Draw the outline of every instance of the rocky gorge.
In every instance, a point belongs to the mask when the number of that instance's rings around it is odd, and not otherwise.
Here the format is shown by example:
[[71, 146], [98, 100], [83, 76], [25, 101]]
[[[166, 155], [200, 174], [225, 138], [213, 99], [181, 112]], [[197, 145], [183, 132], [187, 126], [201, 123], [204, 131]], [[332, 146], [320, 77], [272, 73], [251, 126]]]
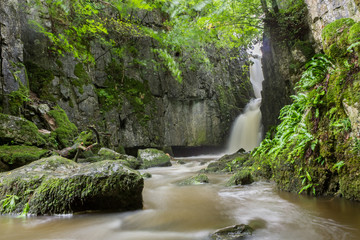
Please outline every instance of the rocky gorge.
[[[213, 239], [230, 239], [255, 234], [263, 234], [272, 219], [254, 218], [251, 212], [242, 218], [230, 210], [212, 215], [212, 209], [224, 209], [234, 201], [240, 206], [245, 193], [261, 199], [261, 194], [267, 195], [274, 186], [279, 190], [315, 197], [323, 196], [360, 202], [359, 81], [360, 6], [357, 0], [322, 1], [318, 0], [273, 1], [273, 6], [264, 8], [261, 18], [262, 39], [253, 39], [251, 43], [262, 42], [263, 91], [257, 105], [262, 111], [263, 139], [259, 147], [247, 152], [243, 149], [228, 155], [223, 151], [218, 155], [176, 159], [178, 152], [195, 149], [216, 151], [223, 150], [231, 129], [231, 124], [255, 95], [250, 80], [251, 57], [244, 47], [216, 47], [208, 43], [200, 52], [190, 52], [174, 47], [168, 52], [161, 51], [165, 44], [153, 36], [170, 30], [169, 15], [159, 9], [131, 11], [130, 18], [140, 24], [135, 27], [114, 25], [86, 25], [73, 31], [80, 37], [87, 26], [91, 33], [73, 45], [60, 38], [66, 34], [67, 20], [45, 1], [43, 7], [20, 0], [3, 0], [0, 6], [0, 51], [1, 55], [0, 84], [0, 212], [37, 215], [73, 214], [95, 212], [123, 212], [121, 227], [125, 232], [173, 228], [177, 231], [183, 226], [191, 232], [196, 224], [202, 225], [198, 229], [218, 229], [233, 224], [233, 219], [242, 220], [232, 227], [219, 230], [209, 237]], [[186, 225], [182, 207], [189, 212], [203, 211]], [[104, 15], [120, 18], [113, 7]], [[80, 13], [86, 15], [100, 10], [90, 8]], [[204, 29], [209, 32], [219, 27], [211, 24]], [[77, 11], [64, 4], [64, 12]], [[189, 206], [177, 200], [183, 199], [195, 204]], [[106, 32], [106, 38], [97, 37], [99, 31]], [[140, 31], [145, 26], [152, 30], [145, 34]], [[252, 189], [259, 189], [260, 195], [252, 193]], [[62, 42], [62, 49], [56, 45], [56, 41]], [[208, 219], [211, 224], [202, 226]], [[195, 6], [197, 17], [201, 15]], [[211, 217], [220, 219], [221, 224]]]

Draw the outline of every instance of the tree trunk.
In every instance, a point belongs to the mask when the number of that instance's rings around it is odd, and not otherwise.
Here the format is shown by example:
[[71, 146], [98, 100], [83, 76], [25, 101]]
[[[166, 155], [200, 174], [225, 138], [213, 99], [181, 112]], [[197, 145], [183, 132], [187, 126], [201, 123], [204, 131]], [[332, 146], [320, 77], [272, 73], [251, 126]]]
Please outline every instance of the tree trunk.
[[262, 8], [266, 16], [267, 14], [268, 16], [269, 11], [268, 13], [268, 9], [267, 5], [266, 0], [261, 0], [261, 2]]

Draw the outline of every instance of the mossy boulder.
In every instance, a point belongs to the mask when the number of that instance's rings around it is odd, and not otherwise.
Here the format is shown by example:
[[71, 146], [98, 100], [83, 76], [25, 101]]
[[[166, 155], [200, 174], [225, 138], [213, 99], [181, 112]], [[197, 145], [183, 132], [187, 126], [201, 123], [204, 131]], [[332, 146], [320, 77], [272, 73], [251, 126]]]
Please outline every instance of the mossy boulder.
[[58, 106], [57, 106], [47, 113], [55, 119], [56, 125], [56, 129], [50, 134], [54, 137], [55, 137], [60, 144], [63, 148], [70, 146], [71, 146], [71, 142], [77, 135], [78, 130], [75, 124], [71, 123], [67, 115], [63, 109]]
[[207, 175], [203, 174], [199, 174], [199, 175], [188, 178], [180, 182], [179, 181], [179, 185], [197, 185], [209, 183], [209, 179]]
[[138, 159], [141, 163], [140, 169], [146, 169], [152, 167], [164, 167], [171, 166], [171, 157], [167, 154], [160, 150], [156, 149], [149, 148], [147, 149], [139, 149], [138, 152]]
[[135, 157], [124, 154], [121, 154], [113, 150], [106, 148], [101, 148], [98, 153], [99, 159], [106, 160], [118, 160], [122, 161], [124, 165], [129, 167], [133, 169], [139, 169], [141, 165], [141, 162], [136, 158]]
[[11, 146], [5, 145], [1, 146], [0, 147], [0, 160], [3, 164], [3, 167], [0, 166], [0, 172], [2, 171], [6, 171], [17, 168], [39, 159], [48, 153], [49, 151], [44, 149], [38, 148], [34, 146], [18, 145], [13, 145]]
[[240, 151], [230, 155], [225, 155], [222, 157], [210, 163], [204, 171], [205, 172], [231, 172], [241, 167], [245, 162], [249, 160], [251, 154]]
[[4, 114], [0, 114], [0, 144], [20, 144], [40, 146], [45, 146], [46, 142], [39, 132], [35, 124], [27, 120], [22, 118]]
[[[93, 211], [110, 210], [121, 211], [138, 209], [142, 208], [142, 199], [143, 179], [138, 172], [124, 166], [121, 162], [109, 160], [90, 164], [82, 165], [58, 156], [54, 156], [33, 162], [26, 166], [19, 168], [7, 173], [0, 173], [0, 199], [4, 199], [8, 195], [14, 195], [18, 197], [16, 205], [13, 209], [12, 213], [21, 213], [26, 204], [29, 203], [29, 213], [38, 215], [51, 214], [62, 214], [86, 211], [90, 210]], [[8, 211], [1, 206], [0, 213], [7, 213]]]
[[253, 230], [250, 226], [243, 224], [239, 224], [241, 225], [236, 225], [227, 227], [222, 229], [217, 230], [217, 231], [210, 235], [210, 239], [213, 240], [234, 240], [245, 239], [249, 236], [252, 235]]
[[229, 180], [226, 185], [228, 186], [239, 185], [245, 185], [250, 184], [254, 182], [254, 180], [250, 171], [248, 170], [241, 170], [237, 172], [229, 179]]

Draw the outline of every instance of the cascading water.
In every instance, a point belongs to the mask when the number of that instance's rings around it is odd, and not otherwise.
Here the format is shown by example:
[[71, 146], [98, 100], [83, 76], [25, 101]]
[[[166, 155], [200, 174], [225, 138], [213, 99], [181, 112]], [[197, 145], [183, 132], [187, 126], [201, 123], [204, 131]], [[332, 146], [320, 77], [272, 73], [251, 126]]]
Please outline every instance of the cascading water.
[[256, 98], [251, 100], [247, 105], [244, 112], [237, 117], [234, 123], [232, 128], [227, 150], [227, 153], [231, 154], [237, 151], [242, 148], [247, 151], [250, 151], [259, 145], [261, 140], [261, 114], [260, 109], [261, 99], [262, 83], [264, 79], [262, 70], [261, 59], [262, 54], [260, 49], [261, 45], [258, 44], [254, 46], [254, 50], [248, 51], [253, 57], [249, 58], [253, 63], [250, 67], [250, 80], [252, 84]]

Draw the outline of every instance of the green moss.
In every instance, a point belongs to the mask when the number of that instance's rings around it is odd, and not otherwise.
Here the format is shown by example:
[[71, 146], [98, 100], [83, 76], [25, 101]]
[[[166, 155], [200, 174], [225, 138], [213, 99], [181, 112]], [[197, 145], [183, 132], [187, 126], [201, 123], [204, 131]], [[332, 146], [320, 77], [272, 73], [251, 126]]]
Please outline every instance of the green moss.
[[[343, 18], [335, 21], [329, 24], [323, 29], [322, 34], [323, 44], [324, 48], [324, 52], [329, 56], [337, 60], [343, 57], [347, 54], [347, 49], [349, 45], [349, 36], [351, 27], [355, 24], [354, 20], [349, 18]], [[353, 36], [356, 36], [356, 33], [353, 32]], [[353, 30], [357, 30], [356, 26]]]
[[228, 186], [239, 185], [245, 185], [250, 184], [255, 181], [254, 180], [250, 171], [245, 169], [237, 172], [230, 178], [226, 185]]
[[33, 146], [15, 145], [11, 146], [3, 145], [4, 146], [0, 146], [0, 160], [4, 163], [9, 166], [9, 169], [13, 169], [24, 165], [39, 159], [45, 155], [48, 151], [48, 150], [41, 149]]
[[8, 99], [9, 107], [10, 114], [17, 116], [21, 114], [24, 103], [30, 101], [29, 96], [29, 89], [27, 88], [22, 84], [20, 84], [19, 88], [17, 91], [13, 91], [8, 95]]
[[325, 26], [325, 27], [322, 32], [322, 38], [324, 43], [328, 46], [329, 46], [335, 43], [335, 42], [342, 41], [342, 39], [339, 39], [339, 35], [342, 35], [347, 33], [351, 26], [355, 24], [354, 20], [350, 18], [341, 18]]
[[9, 115], [4, 114], [0, 114], [0, 144], [22, 144], [29, 145], [44, 146], [46, 142], [43, 137], [39, 134], [38, 129], [35, 124], [25, 119]]
[[69, 121], [68, 117], [63, 109], [62, 109], [58, 106], [57, 106], [52, 110], [48, 113], [48, 114], [55, 119], [57, 128], [56, 129], [56, 130], [51, 133], [58, 141], [61, 145], [63, 147], [67, 147], [71, 145], [71, 141], [77, 136], [77, 128], [74, 124]]
[[138, 150], [138, 159], [141, 163], [140, 169], [146, 169], [152, 167], [162, 167], [171, 166], [171, 160], [170, 156], [159, 150], [155, 149], [147, 148], [149, 149], [142, 149]]
[[52, 71], [36, 64], [28, 61], [29, 62], [25, 62], [25, 64], [28, 76], [30, 88], [30, 90], [37, 94], [40, 98], [48, 100], [53, 101], [55, 100], [49, 92], [51, 87], [50, 84], [53, 79], [54, 79], [54, 75]]

